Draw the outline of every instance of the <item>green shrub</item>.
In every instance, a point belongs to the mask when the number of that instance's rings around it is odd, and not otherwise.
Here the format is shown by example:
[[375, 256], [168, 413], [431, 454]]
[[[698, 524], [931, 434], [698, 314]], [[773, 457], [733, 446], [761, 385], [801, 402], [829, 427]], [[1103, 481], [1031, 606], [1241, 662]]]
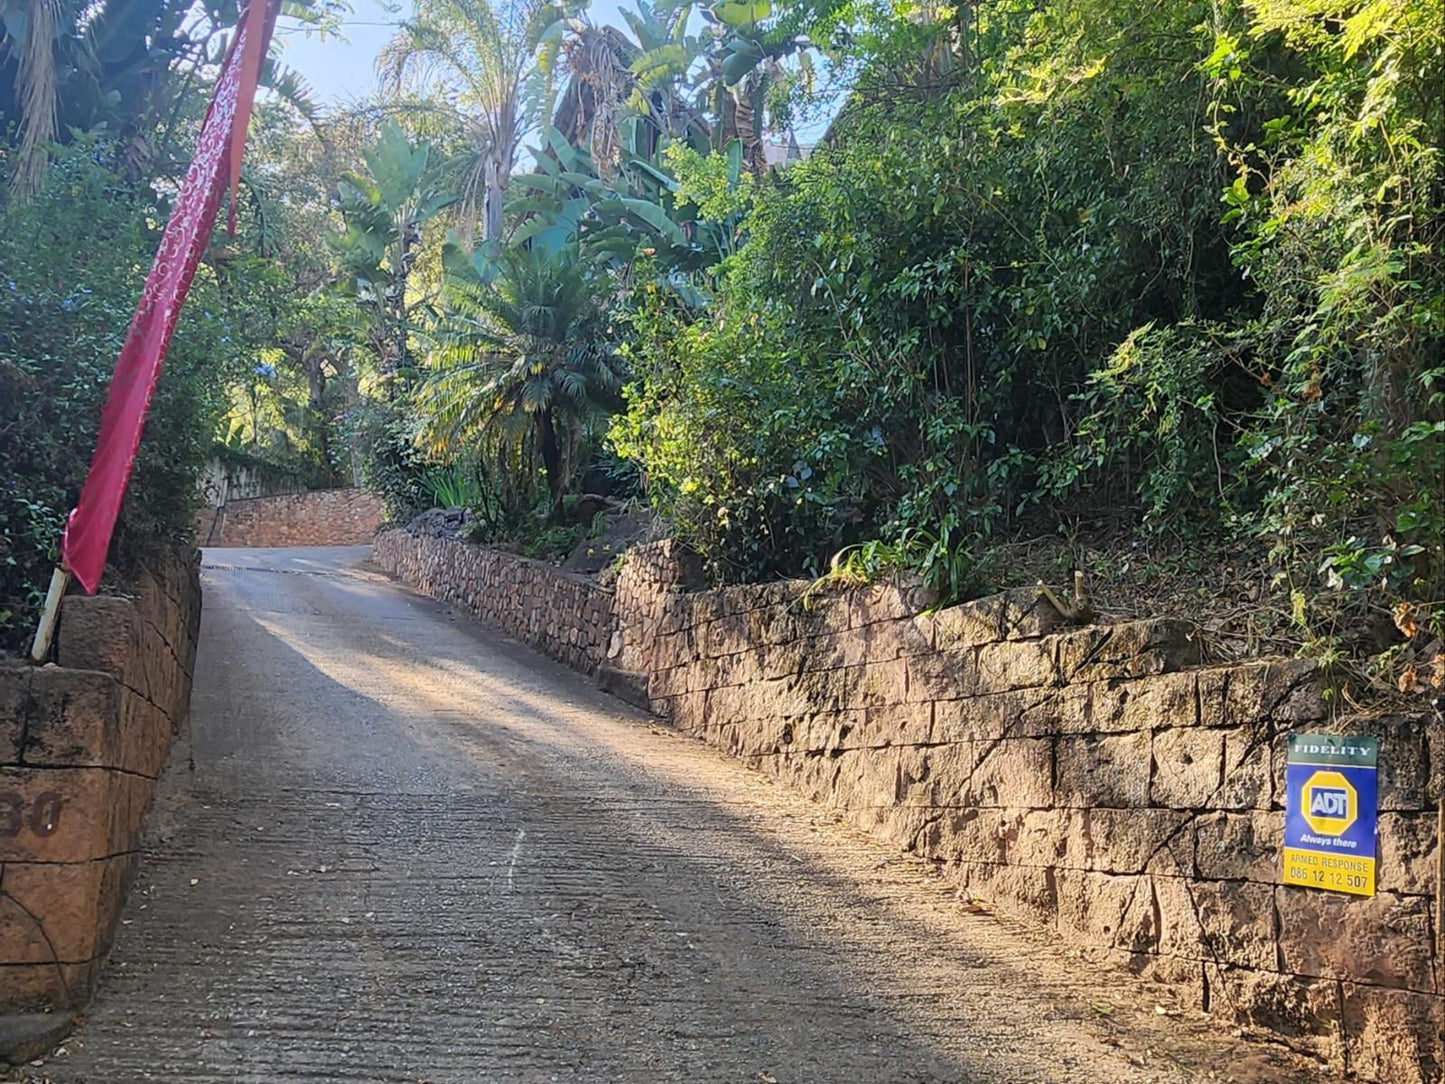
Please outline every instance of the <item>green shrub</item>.
[[[148, 186], [127, 181], [113, 169], [106, 144], [85, 141], [59, 151], [35, 200], [0, 204], [0, 503], [0, 649], [20, 648], [30, 633], [57, 551], [64, 516], [74, 504], [90, 461], [109, 379], [168, 209]], [[150, 413], [112, 549], [112, 562], [123, 567], [152, 541], [190, 538], [199, 501], [197, 478], [214, 435], [228, 380], [238, 370], [247, 349], [233, 298], [245, 295], [243, 282], [223, 292], [203, 264], [177, 329]], [[0, 192], [7, 179], [0, 159]]]

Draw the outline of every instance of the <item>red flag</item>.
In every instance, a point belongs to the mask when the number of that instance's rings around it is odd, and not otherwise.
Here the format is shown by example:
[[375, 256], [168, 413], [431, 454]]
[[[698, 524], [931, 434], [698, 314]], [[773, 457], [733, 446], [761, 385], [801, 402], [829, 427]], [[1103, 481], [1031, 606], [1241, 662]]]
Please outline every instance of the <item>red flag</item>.
[[70, 513], [61, 544], [62, 560], [87, 592], [94, 593], [102, 574], [116, 520], [126, 490], [149, 407], [174, 328], [210, 234], [228, 181], [237, 174], [260, 69], [279, 12], [279, 0], [253, 0], [239, 18], [235, 40], [226, 58], [197, 145], [116, 364], [91, 465], [75, 509]]

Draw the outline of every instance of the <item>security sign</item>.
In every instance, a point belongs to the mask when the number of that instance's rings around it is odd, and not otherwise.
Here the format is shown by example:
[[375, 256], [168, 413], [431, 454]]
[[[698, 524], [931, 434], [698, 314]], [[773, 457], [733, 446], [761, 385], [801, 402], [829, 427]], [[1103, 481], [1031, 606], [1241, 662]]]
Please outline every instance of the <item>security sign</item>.
[[1378, 742], [1374, 738], [1313, 734], [1290, 734], [1286, 767], [1287, 804], [1283, 855], [1284, 883], [1368, 896], [1375, 893], [1376, 835], [1376, 773]]

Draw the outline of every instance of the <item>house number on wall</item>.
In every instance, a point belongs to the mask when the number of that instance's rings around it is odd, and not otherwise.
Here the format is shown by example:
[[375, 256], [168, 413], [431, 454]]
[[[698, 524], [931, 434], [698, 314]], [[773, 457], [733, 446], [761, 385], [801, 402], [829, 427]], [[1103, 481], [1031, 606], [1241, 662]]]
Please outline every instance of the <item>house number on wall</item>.
[[27, 826], [37, 836], [48, 836], [58, 828], [62, 802], [60, 794], [54, 791], [40, 793], [30, 804], [21, 794], [14, 792], [0, 792], [0, 838], [11, 838], [16, 836]]

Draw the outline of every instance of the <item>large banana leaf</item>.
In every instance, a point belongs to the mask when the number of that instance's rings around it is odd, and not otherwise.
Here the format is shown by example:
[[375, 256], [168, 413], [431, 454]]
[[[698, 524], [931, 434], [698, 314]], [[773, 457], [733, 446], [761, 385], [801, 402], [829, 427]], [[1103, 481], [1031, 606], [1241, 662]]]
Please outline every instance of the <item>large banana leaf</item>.
[[733, 27], [752, 25], [768, 19], [772, 13], [772, 4], [767, 0], [726, 0], [726, 2], [715, 4], [711, 9], [714, 16], [725, 25]]

